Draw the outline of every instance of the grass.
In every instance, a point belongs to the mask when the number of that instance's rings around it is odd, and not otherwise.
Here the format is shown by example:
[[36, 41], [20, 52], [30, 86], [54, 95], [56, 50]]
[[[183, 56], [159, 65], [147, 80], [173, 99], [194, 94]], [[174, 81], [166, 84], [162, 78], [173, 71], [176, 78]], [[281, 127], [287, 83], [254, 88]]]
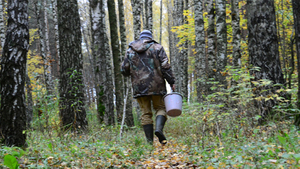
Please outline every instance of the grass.
[[[148, 168], [220, 168], [293, 168], [300, 167], [300, 146], [299, 131], [291, 124], [289, 120], [283, 121], [272, 121], [260, 126], [251, 127], [246, 123], [241, 123], [241, 120], [235, 120], [229, 116], [222, 117], [222, 119], [216, 118], [206, 120], [205, 115], [201, 110], [198, 105], [187, 105], [186, 103], [182, 116], [168, 119], [165, 132], [169, 142], [166, 146], [161, 146], [156, 138], [153, 146], [149, 146], [146, 142], [142, 128], [138, 127], [131, 128], [127, 128], [123, 135], [122, 139], [119, 138], [119, 126], [105, 126], [95, 125], [95, 122], [90, 122], [90, 129], [89, 133], [78, 135], [71, 133], [66, 133], [61, 135], [55, 130], [50, 130], [42, 132], [38, 130], [32, 130], [28, 131], [28, 148], [24, 150], [14, 147], [6, 147], [2, 146], [0, 150], [0, 167], [8, 167], [8, 163], [14, 163], [13, 158], [17, 159], [17, 163], [20, 168]], [[219, 130], [215, 129], [218, 121]]]

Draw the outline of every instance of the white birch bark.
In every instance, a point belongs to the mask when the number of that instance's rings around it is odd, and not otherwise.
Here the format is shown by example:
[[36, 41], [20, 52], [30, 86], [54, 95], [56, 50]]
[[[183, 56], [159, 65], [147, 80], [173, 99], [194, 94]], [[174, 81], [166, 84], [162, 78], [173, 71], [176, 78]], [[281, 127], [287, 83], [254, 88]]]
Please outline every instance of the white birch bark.
[[[209, 79], [214, 78], [215, 81], [217, 79], [216, 76], [217, 67], [216, 66], [217, 62], [216, 57], [216, 50], [215, 52], [216, 47], [216, 43], [215, 39], [216, 34], [215, 29], [215, 9], [214, 4], [215, 0], [210, 0], [212, 1], [208, 1], [207, 8], [208, 21], [207, 36], [207, 55], [208, 68], [206, 69], [207, 73], [207, 77], [206, 81], [208, 82]], [[211, 87], [207, 82], [206, 84], [206, 90], [204, 91], [208, 92], [207, 94], [211, 93], [210, 92], [210, 87]]]
[[224, 77], [222, 73], [220, 73], [221, 71], [223, 72], [227, 64], [227, 37], [226, 18], [226, 4], [224, 0], [216, 0], [216, 22], [217, 50], [217, 79], [220, 83], [221, 84], [225, 85], [225, 75]]
[[131, 2], [133, 14], [133, 25], [134, 35], [134, 39], [138, 39], [139, 37], [139, 35], [141, 31], [141, 17], [140, 19], [142, 5], [141, 2], [143, 1], [137, 0], [132, 0]]
[[4, 13], [4, 0], [0, 0], [0, 42], [1, 50], [3, 49], [5, 40], [5, 28]]
[[5, 44], [3, 48], [2, 59], [0, 63], [0, 97], [1, 95], [0, 104], [0, 122], [1, 142], [5, 144], [5, 146], [11, 147], [14, 146], [22, 147], [26, 145], [26, 132], [24, 132], [26, 129], [26, 117], [25, 88], [25, 84], [26, 66], [27, 56], [29, 45], [28, 10], [28, 1], [15, 1], [9, 0], [7, 5], [8, 19], [9, 21], [7, 27], [6, 40]]
[[105, 8], [106, 1], [102, 0], [98, 1], [90, 1], [91, 18], [92, 30], [91, 29], [92, 35], [92, 44], [91, 42], [94, 63], [95, 77], [95, 81], [97, 97], [97, 102], [98, 116], [101, 122], [102, 121], [107, 125], [114, 125], [114, 117], [113, 90], [110, 88], [113, 86], [112, 65], [110, 49], [109, 42], [107, 34], [106, 17]]
[[48, 91], [48, 94], [52, 94], [54, 88], [53, 85], [52, 73], [51, 66], [51, 59], [50, 50], [49, 33], [48, 15], [47, 8], [47, 0], [44, 0], [43, 3], [44, 17], [45, 41], [45, 57], [44, 61], [45, 75], [45, 79], [46, 87]]
[[148, 4], [147, 7], [148, 5], [147, 14], [147, 19], [148, 21], [147, 20], [148, 26], [147, 24], [147, 29], [152, 32], [153, 26], [153, 0], [148, 0]]
[[163, 5], [163, 2], [162, 4], [163, 0], [160, 0], [160, 28], [159, 41], [160, 45], [162, 42], [162, 17], [163, 9], [162, 11], [163, 7], [162, 9]]
[[239, 5], [239, 0], [231, 0], [232, 10], [231, 17], [232, 15], [232, 23], [231, 21], [232, 29], [232, 33], [233, 41], [232, 39], [233, 52], [232, 57], [233, 55], [233, 66], [238, 67], [242, 66], [241, 65], [241, 33], [240, 28]]
[[202, 95], [203, 95], [205, 89], [203, 86], [202, 80], [204, 79], [205, 75], [205, 65], [206, 67], [205, 60], [205, 39], [204, 24], [204, 20], [203, 15], [204, 5], [202, 0], [194, 0], [195, 4], [195, 32], [196, 36], [195, 45], [196, 51], [195, 64], [196, 78], [195, 76], [196, 81], [197, 99], [198, 102], [201, 102], [203, 99]]
[[[185, 42], [181, 51], [181, 56], [178, 57], [178, 58], [180, 61], [179, 65], [180, 69], [180, 77], [182, 78], [181, 83], [180, 90], [181, 88], [181, 94], [182, 94], [184, 98], [188, 100], [188, 51], [189, 45], [188, 47], [188, 42]], [[184, 0], [181, 2], [182, 6], [182, 11], [177, 11], [180, 12], [179, 17], [182, 16], [183, 20], [183, 24], [188, 24], [187, 17], [183, 16], [183, 10], [188, 10], [188, 6], [189, 4], [188, 0]]]
[[59, 75], [60, 56], [59, 49], [59, 37], [58, 28], [57, 13], [57, 0], [51, 0], [52, 8], [53, 18], [54, 26], [54, 30], [55, 34], [54, 34], [56, 54], [55, 59], [57, 63], [57, 67], [56, 68]]

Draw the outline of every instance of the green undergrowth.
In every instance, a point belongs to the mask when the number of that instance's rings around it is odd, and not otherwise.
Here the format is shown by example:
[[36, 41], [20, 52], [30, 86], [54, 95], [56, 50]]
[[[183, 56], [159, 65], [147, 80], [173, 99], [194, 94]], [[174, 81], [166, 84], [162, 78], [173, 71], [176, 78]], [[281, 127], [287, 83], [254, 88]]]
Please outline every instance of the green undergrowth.
[[148, 168], [187, 168], [189, 167], [204, 168], [289, 168], [300, 167], [300, 144], [299, 133], [289, 120], [283, 121], [271, 121], [263, 125], [250, 126], [241, 120], [227, 115], [216, 114], [212, 114], [218, 116], [212, 119], [207, 118], [204, 109], [201, 105], [192, 105], [185, 104], [183, 114], [179, 117], [173, 118], [169, 117], [165, 128], [165, 132], [169, 142], [166, 146], [161, 146], [156, 138], [153, 146], [148, 145], [145, 140], [143, 131], [141, 127], [126, 128], [121, 139], [119, 135], [120, 126], [90, 126], [89, 132], [85, 134], [64, 133], [64, 134], [59, 133], [55, 130], [41, 132], [36, 130], [27, 131], [27, 139], [28, 147], [24, 149], [13, 147], [6, 147], [2, 146], [0, 150], [0, 157], [1, 167], [18, 168]]

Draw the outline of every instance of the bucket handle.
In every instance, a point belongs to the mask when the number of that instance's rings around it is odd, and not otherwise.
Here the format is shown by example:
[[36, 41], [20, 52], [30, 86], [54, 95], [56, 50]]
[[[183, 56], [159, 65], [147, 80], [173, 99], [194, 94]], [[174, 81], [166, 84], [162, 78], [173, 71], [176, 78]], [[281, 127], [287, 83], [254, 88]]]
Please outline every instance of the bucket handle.
[[[176, 92], [172, 89], [172, 85], [170, 85], [171, 93]], [[173, 85], [174, 85], [174, 84], [173, 83]]]

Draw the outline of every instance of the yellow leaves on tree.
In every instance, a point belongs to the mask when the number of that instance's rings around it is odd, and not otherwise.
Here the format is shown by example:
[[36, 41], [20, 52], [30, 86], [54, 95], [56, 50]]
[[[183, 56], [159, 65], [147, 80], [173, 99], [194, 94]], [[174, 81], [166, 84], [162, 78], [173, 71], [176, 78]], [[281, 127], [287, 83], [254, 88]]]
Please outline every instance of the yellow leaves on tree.
[[[27, 56], [27, 67], [28, 75], [30, 79], [31, 83], [31, 86], [33, 90], [32, 94], [34, 100], [36, 97], [36, 91], [38, 91], [42, 90], [42, 83], [40, 82], [42, 75], [43, 77], [44, 70], [42, 64], [43, 64], [42, 57], [36, 54], [36, 51], [29, 50]], [[29, 33], [30, 35], [30, 42], [29, 40], [30, 46], [34, 41], [35, 40], [39, 38], [37, 31], [39, 29], [30, 29]]]

